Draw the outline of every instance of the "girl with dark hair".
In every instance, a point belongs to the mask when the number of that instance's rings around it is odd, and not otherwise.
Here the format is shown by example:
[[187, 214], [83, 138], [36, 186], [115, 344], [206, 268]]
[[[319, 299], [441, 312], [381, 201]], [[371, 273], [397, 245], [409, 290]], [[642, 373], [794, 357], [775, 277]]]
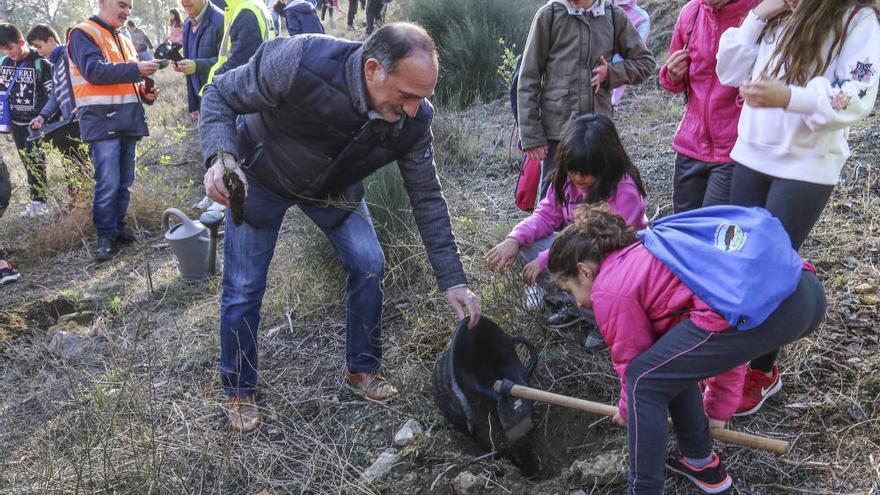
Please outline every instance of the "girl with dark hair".
[[[539, 281], [542, 289], [550, 294], [557, 292], [546, 277], [548, 250], [558, 229], [572, 222], [575, 209], [579, 204], [607, 202], [611, 210], [624, 218], [626, 223], [640, 229], [648, 226], [645, 211], [647, 194], [638, 171], [625, 150], [613, 122], [606, 115], [590, 114], [578, 118], [570, 123], [559, 144], [556, 156], [556, 169], [550, 180], [550, 188], [534, 213], [519, 223], [502, 242], [490, 250], [485, 257], [490, 269], [506, 270], [518, 259], [524, 264], [523, 278], [530, 287]], [[566, 308], [550, 318], [551, 325], [562, 327], [575, 323], [581, 315]], [[553, 303], [563, 303], [559, 296], [549, 295], [546, 300]], [[540, 301], [541, 292], [526, 299], [530, 301]]]
[[[738, 125], [738, 137], [730, 155], [735, 162], [730, 195], [732, 204], [765, 207], [782, 222], [795, 249], [799, 249], [818, 220], [834, 189], [850, 151], [847, 141], [849, 127], [866, 117], [874, 108], [878, 90], [878, 61], [880, 57], [880, 27], [876, 2], [872, 0], [763, 0], [746, 18], [740, 27], [729, 29], [721, 38], [718, 53], [717, 74], [724, 85], [737, 87], [745, 102]], [[778, 349], [751, 362], [737, 415], [752, 414], [761, 408], [766, 399], [779, 391], [782, 385], [776, 361]]]
[[179, 10], [176, 8], [171, 8], [169, 11], [169, 28], [168, 41], [181, 47], [183, 43], [183, 20]]
[[[559, 234], [550, 249], [548, 268], [555, 283], [573, 296], [579, 306], [593, 310], [622, 386], [615, 423], [628, 426], [629, 462], [629, 494], [662, 494], [664, 482], [664, 458], [667, 450], [667, 413], [672, 419], [680, 452], [665, 460], [668, 469], [686, 476], [706, 493], [721, 493], [734, 484], [711, 447], [710, 428], [722, 427], [738, 407], [745, 362], [769, 350], [791, 342], [815, 330], [824, 318], [826, 294], [810, 267], [784, 241], [786, 234], [777, 220], [764, 210], [719, 205], [665, 218], [636, 235], [635, 229], [604, 205], [580, 205], [573, 223]], [[752, 304], [742, 303], [742, 290], [767, 296]], [[707, 382], [705, 394], [701, 394], [699, 381]], [[768, 280], [755, 276], [756, 272], [767, 274]]]

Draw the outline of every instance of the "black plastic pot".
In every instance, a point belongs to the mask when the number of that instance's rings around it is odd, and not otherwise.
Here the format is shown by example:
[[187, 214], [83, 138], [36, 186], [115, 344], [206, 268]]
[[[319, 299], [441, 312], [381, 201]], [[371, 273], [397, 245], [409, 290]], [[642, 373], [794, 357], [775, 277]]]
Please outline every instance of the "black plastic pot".
[[[517, 384], [528, 386], [528, 380], [537, 365], [537, 353], [533, 344], [523, 337], [512, 337], [486, 316], [482, 316], [477, 326], [472, 329], [467, 329], [468, 319], [463, 319], [458, 325], [450, 341], [435, 363], [432, 379], [436, 404], [446, 419], [456, 428], [476, 437], [480, 425], [486, 421], [481, 417], [477, 419], [472, 402], [476, 400], [493, 400], [495, 412], [508, 442], [513, 444], [533, 429], [532, 414], [533, 408], [532, 401], [497, 394], [493, 388], [495, 381], [507, 379]], [[523, 362], [517, 351], [517, 345], [523, 345], [528, 351], [528, 362]]]

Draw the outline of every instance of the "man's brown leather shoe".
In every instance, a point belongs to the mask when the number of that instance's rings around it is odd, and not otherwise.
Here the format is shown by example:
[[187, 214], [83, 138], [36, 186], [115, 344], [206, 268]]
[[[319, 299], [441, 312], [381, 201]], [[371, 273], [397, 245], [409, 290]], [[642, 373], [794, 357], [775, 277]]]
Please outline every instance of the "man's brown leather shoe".
[[386, 401], [399, 393], [398, 389], [386, 381], [384, 377], [377, 373], [353, 373], [347, 371], [345, 375], [345, 382], [349, 388], [358, 393], [373, 401], [382, 402]]
[[253, 396], [245, 397], [229, 397], [229, 411], [228, 415], [230, 427], [238, 432], [245, 433], [253, 431], [260, 425], [261, 419], [261, 415]]

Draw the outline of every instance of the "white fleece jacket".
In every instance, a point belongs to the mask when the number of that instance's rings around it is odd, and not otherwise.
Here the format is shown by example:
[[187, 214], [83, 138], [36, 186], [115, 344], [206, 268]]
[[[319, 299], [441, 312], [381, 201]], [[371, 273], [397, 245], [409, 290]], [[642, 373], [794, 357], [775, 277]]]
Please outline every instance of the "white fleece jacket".
[[[870, 113], [877, 99], [880, 57], [880, 23], [873, 9], [862, 7], [851, 19], [840, 54], [830, 64], [825, 73], [809, 81], [805, 87], [791, 85], [791, 101], [786, 109], [753, 108], [745, 104], [738, 125], [738, 138], [730, 156], [739, 163], [767, 175], [819, 184], [834, 185], [839, 181], [841, 170], [850, 153], [847, 141], [849, 127]], [[781, 33], [772, 33], [758, 41], [765, 24], [751, 13], [738, 28], [730, 28], [722, 35], [717, 56], [717, 75], [723, 84], [738, 88], [744, 80], [758, 80], [771, 57]], [[828, 53], [832, 40], [828, 35], [821, 52]], [[843, 19], [844, 25], [851, 16], [848, 12]]]

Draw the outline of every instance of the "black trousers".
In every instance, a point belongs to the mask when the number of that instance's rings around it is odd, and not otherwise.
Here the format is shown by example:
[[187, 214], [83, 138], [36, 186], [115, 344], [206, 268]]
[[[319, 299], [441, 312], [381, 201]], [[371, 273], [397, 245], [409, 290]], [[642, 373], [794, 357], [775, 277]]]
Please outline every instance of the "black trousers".
[[681, 154], [677, 154], [674, 173], [673, 186], [673, 208], [675, 213], [688, 211], [703, 207], [729, 204], [730, 198], [730, 190], [735, 163], [711, 163], [703, 162]]
[[382, 16], [383, 0], [367, 0], [366, 11], [367, 26], [366, 31], [368, 35], [372, 33], [374, 29], [382, 22]]
[[47, 186], [46, 157], [40, 146], [40, 140], [28, 142], [27, 137], [29, 133], [29, 125], [24, 125], [12, 124], [12, 130], [13, 138], [22, 162], [26, 171], [30, 194], [31, 201], [46, 201]]

